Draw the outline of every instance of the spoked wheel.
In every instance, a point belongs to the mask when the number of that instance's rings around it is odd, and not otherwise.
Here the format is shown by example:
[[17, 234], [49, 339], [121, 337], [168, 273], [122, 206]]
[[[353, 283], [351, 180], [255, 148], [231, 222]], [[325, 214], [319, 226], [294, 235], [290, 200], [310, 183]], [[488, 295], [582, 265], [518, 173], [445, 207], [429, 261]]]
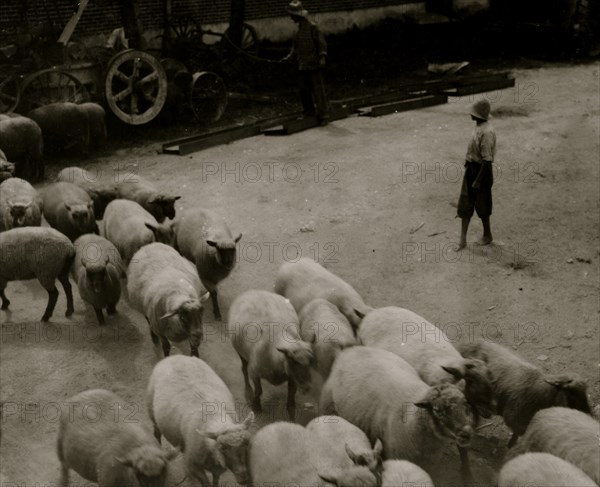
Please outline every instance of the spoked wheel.
[[104, 84], [104, 90], [107, 103], [112, 112], [121, 120], [132, 125], [140, 125], [150, 122], [159, 114], [165, 103], [167, 92], [167, 77], [164, 69], [158, 59], [146, 52], [130, 49], [117, 54], [109, 61]]
[[201, 38], [202, 30], [200, 26], [193, 17], [187, 16], [176, 16], [169, 19], [169, 37], [170, 47], [193, 44], [199, 42]]
[[195, 117], [199, 122], [206, 123], [214, 122], [220, 119], [224, 112], [227, 104], [227, 92], [225, 84], [219, 76], [211, 72], [196, 72], [192, 78], [192, 84], [190, 98], [190, 105]]
[[19, 111], [24, 113], [41, 106], [57, 102], [65, 102], [82, 103], [90, 100], [88, 92], [84, 85], [74, 76], [67, 72], [55, 68], [51, 68], [35, 72], [25, 77], [21, 90], [21, 95], [19, 105]]
[[[251, 24], [243, 23], [242, 38], [240, 47], [245, 53], [253, 55], [257, 55], [259, 46], [258, 39], [258, 35], [256, 30]], [[223, 35], [229, 39], [229, 29], [227, 29]]]
[[0, 113], [10, 113], [16, 108], [20, 100], [20, 92], [19, 81], [17, 76], [5, 73], [0, 73]]

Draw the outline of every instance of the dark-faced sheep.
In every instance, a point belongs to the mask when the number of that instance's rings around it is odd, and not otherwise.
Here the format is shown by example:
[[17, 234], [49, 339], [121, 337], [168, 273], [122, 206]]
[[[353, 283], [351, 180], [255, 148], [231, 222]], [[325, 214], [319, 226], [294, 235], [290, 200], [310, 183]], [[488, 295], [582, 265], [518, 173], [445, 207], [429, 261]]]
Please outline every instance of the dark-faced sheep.
[[408, 362], [418, 373], [420, 377], [426, 384], [435, 385], [446, 382], [453, 383], [464, 380], [465, 397], [473, 406], [478, 414], [487, 418], [495, 412], [495, 406], [491, 375], [484, 362], [475, 358], [464, 358], [453, 345], [443, 330], [437, 327], [412, 311], [398, 307], [386, 307], [373, 310], [363, 319], [358, 335], [361, 342], [366, 346], [383, 349], [394, 353]]
[[42, 131], [37, 123], [29, 118], [20, 116], [6, 116], [0, 115], [0, 149], [5, 155], [6, 160], [12, 162], [15, 166], [15, 170], [14, 175], [28, 180], [43, 179], [44, 175], [43, 149], [44, 147], [43, 142]]
[[523, 453], [536, 452], [549, 453], [570, 463], [588, 475], [596, 484], [600, 484], [600, 424], [589, 415], [575, 409], [560, 407], [550, 407], [539, 411], [533, 416], [524, 434], [519, 440], [515, 447], [509, 450], [507, 460], [514, 458]]
[[[361, 346], [356, 346], [344, 350], [335, 361], [330, 375], [323, 387], [320, 400], [320, 411], [326, 414], [337, 414], [363, 430], [371, 440], [381, 439], [384, 449], [384, 459], [404, 459], [415, 463], [426, 470], [430, 470], [444, 446], [440, 439], [451, 439], [459, 448], [468, 448], [472, 437], [474, 421], [472, 410], [462, 392], [456, 385], [444, 383], [431, 387], [424, 383], [404, 360], [392, 353], [384, 350]], [[461, 458], [463, 479], [467, 483], [472, 480], [467, 458]]]
[[93, 307], [100, 325], [105, 323], [102, 309], [106, 308], [109, 315], [116, 313], [116, 306], [121, 296], [121, 279], [126, 277], [124, 265], [116, 247], [103, 237], [92, 234], [86, 234], [78, 238], [74, 243], [76, 254], [72, 269], [71, 274], [78, 287], [81, 298]]
[[104, 213], [107, 205], [112, 201], [117, 198], [117, 192], [116, 185], [101, 181], [99, 176], [79, 167], [68, 167], [61, 170], [58, 174], [56, 180], [58, 182], [68, 182], [85, 189], [94, 202], [94, 215], [97, 220], [102, 220], [104, 217]]
[[99, 233], [94, 214], [93, 201], [85, 190], [73, 184], [65, 182], [59, 182], [48, 185], [42, 192], [43, 203], [43, 213], [46, 220], [51, 226], [67, 236], [72, 241], [76, 240], [79, 236], [89, 233]]
[[127, 289], [131, 306], [144, 315], [149, 324], [151, 337], [155, 346], [161, 341], [164, 357], [170, 354], [170, 341], [180, 342], [186, 339], [189, 343], [191, 355], [198, 357], [198, 348], [203, 337], [203, 325], [202, 320], [205, 303], [209, 296], [202, 288], [195, 267], [171, 247], [161, 243], [151, 243], [141, 248], [132, 259], [127, 272], [128, 278]]
[[251, 412], [242, 423], [238, 423], [231, 417], [231, 413], [236, 411], [234, 398], [222, 379], [201, 359], [176, 355], [162, 360], [156, 364], [150, 377], [147, 392], [147, 404], [150, 417], [154, 424], [155, 436], [160, 441], [161, 434], [173, 445], [178, 447], [183, 451], [187, 474], [189, 479], [206, 487], [210, 486], [206, 472], [212, 473], [212, 485], [217, 486], [221, 474], [228, 470], [232, 471], [238, 483], [247, 484], [249, 480], [247, 465], [247, 453], [250, 435], [248, 430], [255, 417]]
[[349, 460], [350, 466], [339, 468], [326, 464], [321, 464], [316, 446], [317, 442], [308, 430], [299, 425], [286, 422], [276, 422], [268, 425], [259, 430], [253, 437], [250, 443], [249, 454], [249, 467], [251, 474], [252, 485], [259, 486], [289, 486], [293, 485], [304, 486], [324, 487], [331, 485], [338, 487], [375, 487], [379, 484], [377, 477], [367, 466], [356, 466]]
[[28, 226], [40, 226], [42, 213], [42, 200], [33, 186], [23, 179], [17, 178], [11, 178], [0, 183], [0, 232], [13, 228]]
[[326, 299], [336, 306], [352, 325], [356, 332], [363, 317], [371, 310], [364, 302], [360, 295], [347, 283], [311, 259], [302, 258], [295, 262], [284, 263], [278, 270], [275, 283], [275, 292], [288, 298], [298, 313], [309, 302], [318, 298]]
[[173, 196], [159, 191], [152, 183], [138, 175], [134, 175], [129, 181], [129, 176], [126, 180], [117, 183], [118, 198], [131, 200], [136, 202], [153, 215], [156, 220], [161, 224], [167, 218], [174, 219], [176, 213], [174, 203], [182, 196]]
[[225, 222], [213, 212], [198, 208], [192, 208], [182, 212], [175, 223], [176, 241], [175, 245], [182, 255], [195, 263], [202, 283], [210, 293], [212, 302], [215, 319], [221, 320], [221, 314], [218, 301], [217, 285], [230, 274], [236, 263], [236, 245], [241, 238], [241, 234], [234, 237]]
[[457, 345], [463, 357], [482, 360], [487, 366], [491, 375], [493, 386], [493, 393], [497, 402], [497, 414], [503, 416], [505, 423], [514, 432], [508, 447], [513, 446], [519, 436], [524, 433], [529, 422], [536, 412], [542, 409], [557, 406], [570, 407], [591, 415], [591, 410], [587, 394], [587, 385], [581, 377], [573, 373], [566, 373], [553, 375], [545, 374], [542, 370], [526, 361], [507, 348], [489, 341], [480, 340], [475, 342]]
[[69, 279], [69, 271], [75, 255], [75, 250], [70, 240], [61, 233], [51, 228], [45, 227], [24, 227], [13, 229], [0, 233], [0, 296], [2, 300], [2, 309], [8, 309], [10, 302], [5, 294], [7, 283], [11, 281], [37, 279], [47, 291], [49, 296], [47, 305], [43, 315], [41, 321], [48, 321], [53, 313], [59, 293], [55, 285], [56, 278], [60, 281], [65, 292], [67, 303], [66, 316], [70, 316], [74, 313], [72, 291]]
[[89, 121], [87, 111], [75, 103], [67, 102], [55, 102], [36, 108], [28, 113], [27, 116], [36, 122], [41, 129], [44, 143], [44, 149], [50, 153], [59, 153], [72, 150], [74, 147], [83, 156], [89, 155], [89, 144], [90, 136]]
[[152, 215], [136, 202], [123, 199], [116, 199], [107, 205], [104, 218], [102, 222], [104, 237], [111, 241], [117, 248], [124, 262], [127, 266], [136, 252], [145, 245], [156, 242], [172, 245], [174, 236], [171, 222], [159, 224]]
[[[304, 392], [310, 388], [310, 365], [314, 358], [310, 344], [301, 340], [298, 328], [298, 317], [288, 300], [271, 292], [260, 290], [249, 290], [238, 296], [231, 305], [227, 329], [233, 345], [241, 360], [245, 387], [246, 400], [251, 404], [255, 412], [261, 412], [261, 397], [262, 393], [261, 378], [275, 385], [288, 381], [287, 410], [290, 420], [294, 421], [296, 411], [295, 396], [298, 385]], [[250, 383], [251, 379], [254, 385], [254, 391]]]
[[84, 479], [98, 483], [98, 487], [122, 487], [136, 485], [147, 487], [164, 487], [169, 458], [155, 438], [137, 422], [126, 420], [125, 410], [128, 404], [117, 395], [107, 390], [96, 389], [82, 392], [66, 400], [61, 416], [57, 445], [58, 457], [61, 463], [61, 486], [68, 486], [69, 469], [73, 469]]
[[533, 486], [556, 487], [597, 487], [597, 485], [591, 478], [578, 468], [563, 459], [547, 453], [527, 453], [518, 456], [504, 464], [499, 474], [498, 481], [498, 487], [514, 487]]

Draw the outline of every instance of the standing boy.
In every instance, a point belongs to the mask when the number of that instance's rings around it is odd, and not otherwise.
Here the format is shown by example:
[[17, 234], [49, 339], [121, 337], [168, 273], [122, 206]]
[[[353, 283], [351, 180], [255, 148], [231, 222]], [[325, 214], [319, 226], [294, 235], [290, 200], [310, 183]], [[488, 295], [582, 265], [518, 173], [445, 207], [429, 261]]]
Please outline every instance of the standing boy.
[[466, 153], [465, 172], [458, 204], [458, 216], [462, 220], [459, 250], [465, 248], [467, 244], [467, 234], [469, 223], [474, 211], [482, 221], [483, 227], [483, 236], [477, 243], [481, 245], [489, 245], [493, 239], [490, 226], [490, 217], [492, 213], [492, 195], [491, 190], [493, 183], [493, 171], [492, 166], [496, 150], [496, 134], [488, 121], [491, 107], [489, 101], [483, 99], [474, 103], [470, 111], [471, 118], [476, 124]]

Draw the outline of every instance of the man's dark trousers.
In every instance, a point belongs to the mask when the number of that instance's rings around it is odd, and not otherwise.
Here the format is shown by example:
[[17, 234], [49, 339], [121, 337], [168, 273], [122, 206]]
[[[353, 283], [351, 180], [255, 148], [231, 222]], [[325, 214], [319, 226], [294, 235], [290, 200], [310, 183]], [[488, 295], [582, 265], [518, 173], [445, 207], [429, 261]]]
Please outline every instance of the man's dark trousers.
[[329, 110], [322, 73], [318, 68], [314, 70], [299, 70], [299, 77], [300, 93], [304, 114], [308, 116], [312, 116], [316, 115], [321, 120], [329, 118]]

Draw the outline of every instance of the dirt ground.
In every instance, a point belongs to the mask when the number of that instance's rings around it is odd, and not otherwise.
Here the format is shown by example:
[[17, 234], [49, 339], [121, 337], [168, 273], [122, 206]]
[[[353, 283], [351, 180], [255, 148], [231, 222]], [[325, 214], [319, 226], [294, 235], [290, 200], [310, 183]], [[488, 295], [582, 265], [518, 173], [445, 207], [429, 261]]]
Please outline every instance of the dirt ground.
[[[507, 345], [548, 373], [577, 372], [587, 380], [592, 404], [600, 402], [598, 321], [599, 317], [599, 85], [600, 63], [573, 66], [553, 65], [538, 69], [515, 70], [516, 88], [487, 94], [494, 108], [498, 144], [492, 224], [495, 245], [455, 252], [460, 222], [455, 216], [465, 150], [473, 126], [467, 114], [470, 102], [483, 95], [454, 99], [446, 105], [377, 118], [350, 118], [291, 136], [251, 138], [182, 157], [158, 154], [159, 143], [125, 149], [85, 162], [85, 168], [101, 171], [102, 179], [122, 178], [134, 172], [181, 196], [180, 207], [204, 206], [224, 215], [234, 232], [243, 232], [237, 268], [221, 287], [221, 307], [225, 316], [234, 297], [251, 288], [271, 289], [278, 266], [301, 255], [316, 259], [352, 284], [372, 307], [395, 305], [409, 308], [444, 329], [451, 340], [464, 341], [483, 337]], [[76, 313], [67, 320], [63, 289], [50, 324], [40, 324], [47, 294], [36, 281], [10, 283], [6, 293], [12, 302], [10, 312], [1, 311], [0, 372], [2, 411], [0, 456], [2, 485], [50, 486], [59, 480], [59, 466], [55, 446], [59, 408], [71, 395], [89, 388], [110, 388], [126, 401], [127, 418], [149, 425], [143, 398], [147, 379], [161, 352], [153, 347], [144, 319], [123, 300], [105, 328], [98, 328], [93, 311], [75, 294]], [[244, 412], [243, 384], [239, 361], [220, 322], [214, 322], [210, 305], [205, 315], [206, 339], [199, 353], [228, 384]], [[509, 435], [500, 418], [494, 418], [473, 442], [473, 464], [479, 485], [493, 485]], [[265, 410], [256, 426], [285, 417], [285, 387], [264, 385]], [[457, 455], [450, 445], [444, 462], [431, 468], [439, 486], [459, 485]], [[298, 397], [303, 425], [317, 413], [315, 394]], [[179, 456], [170, 472], [169, 487], [187, 485]], [[470, 243], [480, 236], [482, 224], [475, 218], [468, 237]], [[51, 178], [63, 167], [80, 163], [73, 159], [47, 168]], [[72, 472], [72, 485], [88, 484]], [[231, 484], [234, 478], [228, 473], [221, 482]]]

